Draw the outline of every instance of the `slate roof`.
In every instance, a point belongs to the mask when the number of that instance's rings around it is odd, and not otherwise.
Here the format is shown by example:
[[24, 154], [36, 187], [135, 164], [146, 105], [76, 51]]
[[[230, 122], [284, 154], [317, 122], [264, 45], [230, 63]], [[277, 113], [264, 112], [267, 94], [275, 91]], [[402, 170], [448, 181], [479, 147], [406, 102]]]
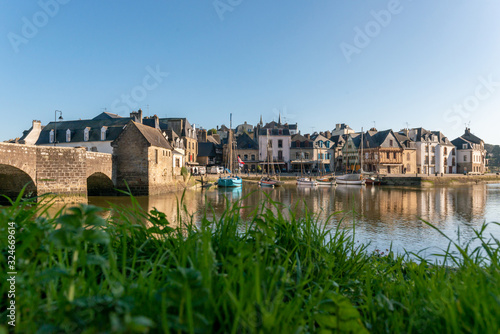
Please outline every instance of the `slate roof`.
[[168, 149], [172, 150], [172, 147], [162, 133], [161, 130], [139, 123], [131, 121], [126, 126], [135, 126], [140, 132], [149, 144], [152, 146]]
[[116, 114], [111, 113], [107, 112], [104, 112], [93, 118], [93, 120], [102, 120], [109, 119], [122, 118], [122, 117]]
[[285, 135], [290, 135], [290, 130], [286, 128], [261, 128], [259, 131], [259, 135], [261, 136], [265, 136], [268, 134], [268, 130], [270, 130], [269, 135], [273, 135], [275, 136], [282, 135], [287, 136]]
[[198, 157], [208, 157], [212, 158], [216, 156], [216, 148], [214, 143], [208, 142], [199, 142], [198, 145]]
[[329, 140], [333, 142], [334, 146], [342, 145], [344, 144], [346, 140], [345, 136], [341, 135], [330, 136]]
[[88, 141], [101, 141], [101, 129], [103, 126], [107, 126], [106, 137], [106, 141], [112, 141], [116, 139], [123, 130], [123, 128], [127, 123], [131, 121], [131, 118], [110, 118], [106, 119], [80, 120], [69, 121], [51, 122], [44, 127], [43, 128], [35, 145], [50, 144], [50, 131], [56, 127], [57, 135], [56, 141], [61, 143], [66, 142], [66, 132], [69, 128], [71, 132], [71, 142], [84, 142], [84, 131], [87, 127], [90, 128]]
[[[312, 148], [313, 146], [313, 141], [312, 139], [308, 139], [300, 134], [296, 134], [291, 137], [291, 148]], [[297, 141], [299, 141], [299, 145], [297, 147]], [[308, 144], [306, 147], [306, 143]]]
[[396, 138], [400, 143], [404, 149], [416, 149], [415, 143], [405, 134], [400, 132], [401, 133], [394, 133], [394, 135]]
[[[483, 144], [483, 140], [476, 136], [469, 131], [471, 130], [467, 128], [464, 134], [458, 138], [457, 139], [461, 138], [463, 140], [469, 143], [471, 143], [481, 145], [482, 142]], [[453, 143], [456, 139], [452, 142]]]
[[[368, 131], [364, 136], [363, 141], [363, 147], [366, 148], [371, 148], [382, 147], [384, 143], [389, 135], [393, 134], [392, 130], [383, 130], [385, 131], [380, 131], [376, 132], [372, 131]], [[397, 146], [402, 147], [401, 143], [397, 140], [396, 141]]]
[[252, 139], [248, 134], [244, 133], [236, 138], [236, 145], [237, 149], [249, 149], [258, 150], [259, 146], [257, 142]]

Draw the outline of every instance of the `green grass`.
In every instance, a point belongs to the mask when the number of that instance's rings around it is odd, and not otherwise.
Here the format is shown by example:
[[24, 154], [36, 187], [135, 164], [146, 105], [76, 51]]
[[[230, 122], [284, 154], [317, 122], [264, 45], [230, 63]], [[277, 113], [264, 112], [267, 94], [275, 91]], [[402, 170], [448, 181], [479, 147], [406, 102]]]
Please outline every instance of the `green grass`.
[[[133, 197], [131, 208], [113, 207], [111, 218], [104, 218], [106, 212], [96, 207], [81, 205], [57, 214], [54, 218], [43, 218], [50, 203], [38, 204], [20, 201], [21, 195], [11, 206], [0, 211], [0, 242], [2, 275], [7, 272], [7, 222], [15, 222], [17, 226], [16, 271], [17, 333], [169, 332], [174, 333], [299, 333], [306, 332], [341, 333], [498, 333], [500, 329], [500, 296], [499, 241], [483, 237], [485, 226], [476, 233], [483, 245], [479, 248], [460, 248], [451, 242], [443, 258], [453, 266], [439, 266], [422, 259], [414, 263], [408, 255], [369, 253], [366, 246], [355, 242], [351, 231], [342, 229], [326, 230], [311, 213], [307, 212], [299, 218], [292, 209], [287, 220], [280, 214], [285, 208], [269, 199], [260, 205], [246, 222], [239, 215], [241, 202], [230, 204], [222, 216], [209, 221], [205, 216], [199, 224], [189, 220], [168, 222], [164, 214], [155, 210], [143, 212]], [[2, 277], [1, 319], [6, 319], [7, 291], [6, 277]], [[8, 328], [7, 321], [1, 321], [0, 333]], [[180, 198], [177, 210], [185, 211]], [[461, 256], [452, 255], [458, 250]]]

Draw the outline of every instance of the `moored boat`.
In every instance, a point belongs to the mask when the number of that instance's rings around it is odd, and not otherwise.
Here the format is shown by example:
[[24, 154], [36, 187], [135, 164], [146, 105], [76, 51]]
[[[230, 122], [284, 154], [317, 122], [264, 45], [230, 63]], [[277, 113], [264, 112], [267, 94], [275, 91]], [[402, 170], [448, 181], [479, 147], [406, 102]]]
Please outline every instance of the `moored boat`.
[[317, 186], [318, 184], [318, 182], [307, 177], [302, 177], [297, 179], [297, 185], [302, 186]]
[[360, 174], [345, 174], [347, 175], [343, 175], [336, 178], [336, 183], [340, 185], [365, 185], [365, 181]]
[[229, 175], [231, 176], [221, 177], [219, 178], [217, 182], [218, 187], [238, 187], [242, 186], [242, 181], [241, 177], [237, 176], [233, 176]]
[[336, 182], [334, 178], [332, 177], [321, 177], [316, 179], [318, 185], [331, 186], [336, 185]]

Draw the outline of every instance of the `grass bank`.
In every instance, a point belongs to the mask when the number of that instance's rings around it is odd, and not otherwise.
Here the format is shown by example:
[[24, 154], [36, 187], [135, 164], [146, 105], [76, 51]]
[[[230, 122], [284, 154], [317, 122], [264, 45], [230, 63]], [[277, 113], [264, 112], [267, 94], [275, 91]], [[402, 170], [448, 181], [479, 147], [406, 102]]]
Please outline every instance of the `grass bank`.
[[[170, 332], [181, 333], [291, 333], [308, 332], [341, 333], [497, 333], [500, 329], [500, 297], [499, 240], [486, 240], [482, 229], [476, 232], [483, 245], [478, 249], [458, 248], [462, 256], [454, 256], [450, 253], [456, 246], [450, 243], [446, 257], [453, 267], [435, 265], [426, 261], [413, 262], [407, 256], [384, 252], [368, 253], [365, 246], [355, 242], [354, 230], [325, 230], [310, 213], [299, 219], [292, 211], [288, 220], [283, 219], [281, 204], [269, 200], [257, 208], [251, 218], [243, 222], [239, 215], [239, 203], [231, 204], [222, 216], [213, 220], [168, 222], [162, 212], [143, 212], [132, 197], [132, 208], [114, 207], [112, 217], [104, 220], [102, 209], [81, 205], [50, 219], [42, 216], [48, 205], [17, 201], [0, 212], [2, 291], [1, 319], [7, 319], [7, 289], [6, 279], [8, 254], [8, 222], [16, 223], [16, 333]], [[6, 320], [0, 324], [0, 332], [7, 330]], [[181, 198], [177, 210], [183, 210]], [[270, 210], [277, 206], [277, 216]]]

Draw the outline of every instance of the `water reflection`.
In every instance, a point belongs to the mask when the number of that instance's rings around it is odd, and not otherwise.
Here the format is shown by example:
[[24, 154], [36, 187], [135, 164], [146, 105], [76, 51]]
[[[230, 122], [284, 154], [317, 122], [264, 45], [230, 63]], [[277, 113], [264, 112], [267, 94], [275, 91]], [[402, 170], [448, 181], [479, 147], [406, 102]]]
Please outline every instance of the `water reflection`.
[[[431, 222], [449, 236], [458, 240], [457, 235], [460, 230], [462, 243], [474, 236], [472, 228], [480, 228], [482, 223], [496, 221], [500, 216], [500, 184], [482, 184], [469, 186], [434, 188], [363, 187], [355, 186], [317, 187], [305, 187], [289, 186], [273, 188], [260, 188], [255, 185], [244, 184], [243, 188], [191, 190], [174, 194], [136, 198], [142, 208], [149, 211], [154, 208], [167, 214], [170, 221], [175, 222], [180, 218], [192, 218], [198, 222], [206, 208], [211, 208], [207, 214], [210, 219], [213, 211], [219, 217], [227, 207], [228, 201], [231, 206], [235, 201], [241, 200], [240, 214], [245, 218], [252, 214], [256, 208], [268, 197], [274, 201], [282, 203], [288, 208], [295, 208], [301, 216], [306, 208], [317, 216], [320, 222], [325, 222], [329, 216], [328, 226], [334, 227], [341, 222], [342, 226], [352, 228], [355, 224], [356, 238], [362, 242], [372, 242], [372, 248], [386, 249], [391, 246], [398, 251], [402, 250], [417, 251], [430, 247], [426, 254], [446, 247], [448, 243], [439, 233], [421, 221], [421, 219]], [[88, 203], [109, 208], [110, 203], [125, 205], [130, 205], [130, 199], [126, 197], [90, 197]], [[487, 231], [500, 239], [500, 227], [492, 225]], [[287, 217], [286, 208], [279, 211]]]

